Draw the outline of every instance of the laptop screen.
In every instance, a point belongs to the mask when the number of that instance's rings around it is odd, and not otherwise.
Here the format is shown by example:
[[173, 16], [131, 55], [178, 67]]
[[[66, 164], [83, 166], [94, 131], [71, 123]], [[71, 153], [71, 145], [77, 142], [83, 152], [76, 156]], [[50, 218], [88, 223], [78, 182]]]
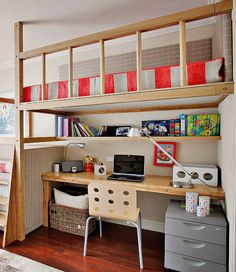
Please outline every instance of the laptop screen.
[[114, 167], [113, 172], [117, 174], [121, 174], [140, 175], [144, 175], [144, 156], [134, 155], [114, 155]]

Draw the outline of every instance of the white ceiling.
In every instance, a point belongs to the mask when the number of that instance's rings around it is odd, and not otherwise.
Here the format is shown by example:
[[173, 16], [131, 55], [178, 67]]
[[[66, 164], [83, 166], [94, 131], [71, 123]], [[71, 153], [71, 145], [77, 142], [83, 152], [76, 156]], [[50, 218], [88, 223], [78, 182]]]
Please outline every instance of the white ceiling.
[[36, 0], [0, 0], [0, 8], [1, 12], [0, 21], [0, 63], [6, 63], [13, 60], [14, 56], [14, 23], [18, 21], [25, 21], [25, 49], [29, 49], [64, 40], [104, 30], [131, 23], [172, 13], [207, 4], [208, 0], [117, 0]]

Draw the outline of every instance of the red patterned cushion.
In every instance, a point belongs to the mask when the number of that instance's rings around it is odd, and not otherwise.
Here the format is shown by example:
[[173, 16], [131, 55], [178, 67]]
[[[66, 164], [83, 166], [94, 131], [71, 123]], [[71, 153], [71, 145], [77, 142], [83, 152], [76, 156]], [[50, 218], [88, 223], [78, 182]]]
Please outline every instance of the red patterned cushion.
[[[168, 66], [158, 67], [151, 69], [146, 69], [142, 71], [142, 90], [177, 87], [180, 86], [180, 68], [178, 64], [174, 66]], [[220, 58], [214, 60], [191, 63], [187, 64], [187, 71], [188, 85], [193, 85], [211, 83], [219, 82], [223, 81], [222, 70], [224, 58]], [[105, 94], [137, 91], [136, 75], [136, 71], [128, 71], [130, 72], [107, 74], [105, 77]], [[73, 97], [81, 96], [100, 95], [100, 77], [86, 77], [88, 78], [73, 79]], [[68, 81], [60, 81], [58, 82], [50, 83], [46, 84], [46, 99], [51, 99], [68, 98]], [[29, 87], [24, 87], [24, 102], [36, 101], [41, 100], [42, 96], [41, 94], [42, 90], [41, 85]]]

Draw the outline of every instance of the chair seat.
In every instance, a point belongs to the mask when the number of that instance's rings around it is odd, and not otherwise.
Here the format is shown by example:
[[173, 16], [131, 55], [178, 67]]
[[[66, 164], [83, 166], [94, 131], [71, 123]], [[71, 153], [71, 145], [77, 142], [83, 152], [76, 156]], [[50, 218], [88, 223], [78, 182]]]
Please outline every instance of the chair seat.
[[93, 211], [91, 212], [89, 211], [90, 216], [95, 216], [104, 218], [120, 220], [131, 221], [136, 222], [138, 221], [139, 211], [140, 213], [140, 208], [136, 208], [136, 212], [135, 215], [123, 214], [117, 215], [116, 213], [115, 217], [112, 213], [106, 212], [108, 213], [103, 213], [99, 211], [97, 212]]

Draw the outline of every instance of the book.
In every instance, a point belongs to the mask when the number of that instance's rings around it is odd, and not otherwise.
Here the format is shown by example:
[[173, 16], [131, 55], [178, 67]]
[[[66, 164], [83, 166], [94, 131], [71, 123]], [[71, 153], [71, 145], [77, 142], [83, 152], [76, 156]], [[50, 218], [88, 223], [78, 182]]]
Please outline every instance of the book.
[[57, 130], [58, 132], [57, 133], [58, 137], [63, 137], [63, 117], [59, 116], [58, 115]]
[[178, 118], [174, 120], [174, 125], [175, 129], [174, 132], [174, 136], [180, 136], [180, 119]]
[[59, 137], [58, 132], [58, 116], [55, 116], [55, 136], [58, 137]]
[[190, 136], [216, 136], [220, 135], [220, 115], [218, 114], [200, 114], [198, 115], [188, 115], [187, 118], [187, 135]]
[[68, 137], [69, 135], [69, 119], [67, 118], [63, 118], [63, 137]]
[[175, 119], [171, 119], [170, 122], [170, 136], [175, 136]]
[[91, 137], [91, 136], [84, 126], [84, 124], [79, 122], [80, 123], [76, 123], [76, 126], [77, 124], [81, 132], [84, 136], [85, 137]]
[[142, 128], [146, 128], [149, 132], [151, 137], [152, 136], [170, 136], [170, 120], [151, 120], [149, 121], [142, 121]]
[[180, 136], [187, 136], [187, 115], [185, 114], [181, 114], [179, 115], [180, 121]]
[[85, 124], [83, 125], [84, 127], [90, 135], [90, 136], [94, 137], [94, 134], [93, 133], [88, 126], [88, 125]]

